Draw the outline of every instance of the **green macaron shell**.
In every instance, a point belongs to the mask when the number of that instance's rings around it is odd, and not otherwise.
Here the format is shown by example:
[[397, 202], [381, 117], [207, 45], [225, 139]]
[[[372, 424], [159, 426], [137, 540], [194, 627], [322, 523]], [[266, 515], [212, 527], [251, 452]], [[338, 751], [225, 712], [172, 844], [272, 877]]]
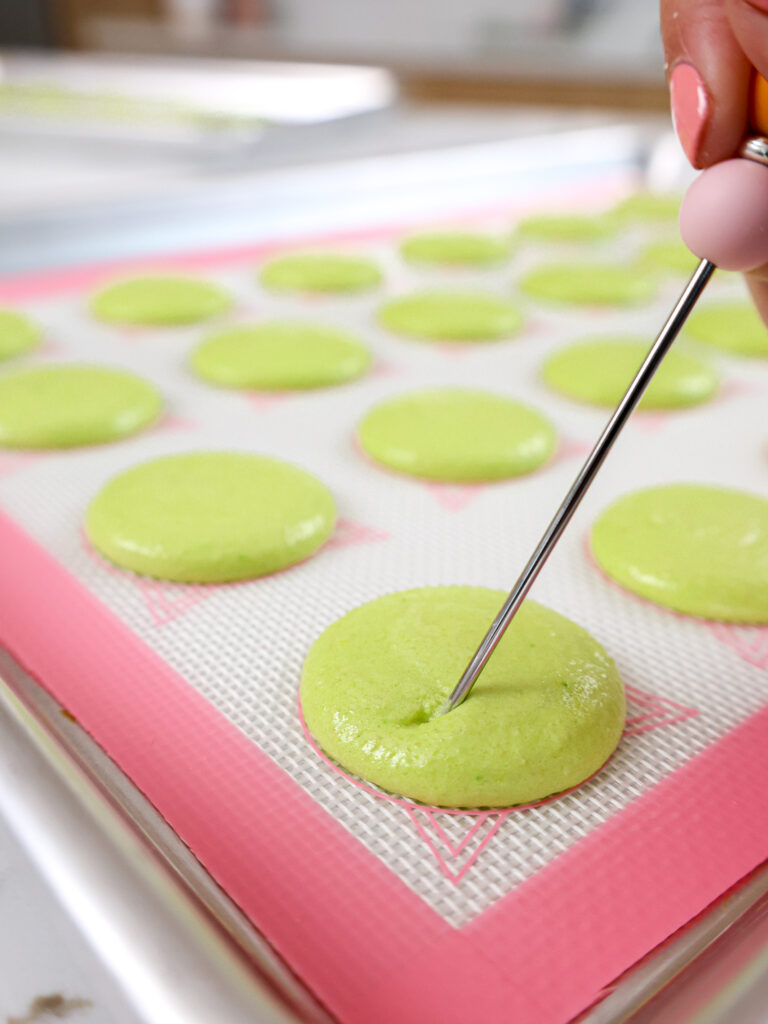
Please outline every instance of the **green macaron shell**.
[[419, 340], [443, 342], [471, 342], [496, 341], [515, 335], [522, 325], [523, 317], [518, 307], [501, 296], [479, 291], [446, 291], [418, 292], [391, 300], [379, 308], [378, 318], [381, 324], [394, 333]]
[[235, 452], [204, 452], [163, 457], [140, 465], [114, 478], [92, 499], [86, 514], [86, 530], [91, 543], [109, 561], [140, 574], [176, 582], [219, 583], [260, 577], [301, 561], [316, 551], [334, 531], [336, 513], [334, 500], [325, 486], [308, 473], [292, 465], [271, 458]]
[[[650, 348], [648, 340], [612, 339], [605, 338], [579, 342], [557, 351], [548, 358], [542, 367], [542, 379], [553, 390], [574, 400], [601, 407], [615, 407], [623, 396]], [[718, 391], [718, 374], [701, 360], [681, 352], [671, 351], [665, 358], [650, 384], [640, 404], [641, 409], [671, 410], [699, 404], [711, 398]]]
[[0, 309], [0, 361], [20, 355], [32, 350], [40, 341], [42, 334], [42, 329], [24, 314], [12, 310]]
[[522, 403], [496, 394], [466, 389], [444, 388], [409, 393], [379, 404], [366, 415], [358, 427], [358, 439], [364, 451], [384, 466], [415, 477], [452, 482], [477, 482], [506, 479], [533, 471], [550, 458], [556, 445], [556, 431], [545, 417]]
[[701, 485], [677, 484], [651, 488], [624, 496], [604, 511], [592, 529], [592, 551], [600, 567], [614, 580], [632, 592], [675, 611], [712, 620], [760, 624], [768, 623], [768, 500], [746, 492]]
[[656, 285], [647, 274], [639, 273], [636, 267], [580, 262], [548, 264], [533, 269], [523, 276], [520, 282], [520, 288], [528, 297], [547, 303], [592, 306], [635, 306], [652, 300], [656, 292]]
[[101, 290], [91, 299], [91, 312], [99, 319], [109, 323], [139, 326], [178, 326], [204, 321], [227, 310], [232, 304], [232, 297], [226, 290], [213, 283], [189, 277], [166, 275], [148, 275], [118, 281]]
[[371, 356], [368, 350], [356, 337], [336, 328], [302, 322], [276, 321], [267, 323], [227, 327], [206, 338], [192, 354], [191, 365], [198, 376], [219, 386], [231, 388], [251, 388], [261, 390], [301, 390], [328, 387], [360, 377], [371, 365]]
[[164, 407], [162, 397], [151, 384], [129, 372], [99, 366], [63, 364], [30, 368], [0, 375], [0, 445], [8, 448], [49, 449], [70, 448], [107, 442], [133, 434], [156, 421]]
[[342, 253], [326, 252], [297, 252], [275, 257], [262, 267], [259, 276], [262, 286], [275, 291], [292, 291], [314, 293], [353, 293], [377, 287], [382, 281], [382, 273], [376, 262], [364, 257]]
[[686, 323], [685, 332], [688, 337], [694, 340], [736, 355], [752, 357], [768, 357], [768, 329], [753, 306], [745, 302], [725, 302], [701, 307], [693, 312]]
[[432, 805], [455, 807], [506, 807], [540, 800], [578, 785], [603, 766], [619, 742], [626, 714], [623, 686], [613, 661], [588, 633], [564, 617], [530, 600], [523, 605], [466, 701], [447, 715], [439, 712], [506, 595], [486, 588], [447, 586], [392, 593], [355, 609], [330, 626], [315, 642], [306, 657], [301, 684], [301, 704], [306, 724], [322, 749], [348, 771], [388, 791]]
[[498, 263], [508, 258], [510, 251], [510, 241], [497, 236], [466, 231], [444, 231], [442, 232], [425, 232], [412, 235], [403, 240], [400, 246], [401, 255], [406, 261], [416, 264], [442, 264], [454, 266], [483, 266]]

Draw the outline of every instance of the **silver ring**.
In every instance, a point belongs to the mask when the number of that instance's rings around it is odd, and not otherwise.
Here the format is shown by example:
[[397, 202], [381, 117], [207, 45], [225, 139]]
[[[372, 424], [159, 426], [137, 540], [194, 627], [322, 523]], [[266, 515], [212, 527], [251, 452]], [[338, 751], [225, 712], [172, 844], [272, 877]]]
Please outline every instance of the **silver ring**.
[[741, 156], [754, 161], [768, 166], [768, 138], [760, 136], [754, 136], [747, 139], [742, 145], [739, 152]]

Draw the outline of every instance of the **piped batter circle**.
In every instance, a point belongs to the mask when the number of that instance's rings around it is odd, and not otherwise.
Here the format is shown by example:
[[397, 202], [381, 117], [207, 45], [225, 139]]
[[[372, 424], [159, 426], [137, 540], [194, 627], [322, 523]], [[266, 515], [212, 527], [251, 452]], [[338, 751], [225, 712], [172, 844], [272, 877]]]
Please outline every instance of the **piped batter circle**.
[[98, 319], [115, 324], [155, 326], [178, 326], [203, 321], [227, 310], [232, 304], [231, 295], [223, 288], [211, 282], [189, 277], [170, 275], [147, 275], [118, 281], [98, 292], [91, 301], [91, 310]]
[[361, 256], [334, 252], [296, 252], [275, 257], [263, 266], [259, 275], [261, 283], [270, 290], [316, 293], [339, 293], [364, 291], [378, 286], [382, 280], [381, 270], [373, 260]]
[[639, 264], [638, 270], [641, 274], [649, 269], [655, 269], [681, 275], [691, 276], [696, 268], [699, 260], [684, 244], [680, 239], [666, 239], [652, 242], [643, 250]]
[[358, 607], [331, 625], [312, 645], [303, 668], [300, 699], [306, 725], [324, 752], [348, 771], [392, 793], [433, 805], [449, 807], [506, 807], [538, 801], [582, 783], [604, 764], [619, 742], [625, 718], [624, 688], [616, 668], [600, 644], [572, 621], [531, 600], [524, 603], [466, 702], [446, 715], [438, 714], [505, 597], [502, 591], [476, 587], [447, 586], [422, 588], [390, 594]]
[[364, 417], [358, 428], [358, 439], [363, 450], [382, 465], [411, 476], [449, 482], [477, 482], [506, 479], [533, 471], [550, 458], [556, 445], [556, 431], [544, 416], [520, 402], [488, 392], [467, 389], [443, 388], [405, 394], [377, 405]]
[[653, 299], [656, 291], [655, 283], [635, 267], [580, 262], [545, 264], [530, 271], [520, 280], [520, 288], [529, 297], [545, 302], [592, 306], [634, 306]]
[[604, 215], [567, 213], [545, 213], [528, 216], [517, 224], [517, 235], [522, 239], [540, 242], [573, 243], [601, 241], [616, 233], [616, 224]]
[[418, 292], [391, 300], [380, 308], [378, 316], [380, 323], [394, 333], [419, 340], [447, 342], [471, 342], [494, 341], [513, 336], [521, 328], [523, 317], [518, 307], [502, 297], [487, 292], [446, 290]]
[[754, 357], [768, 357], [768, 329], [753, 306], [745, 302], [723, 302], [695, 310], [690, 316], [685, 327], [685, 335], [695, 340], [733, 354]]
[[259, 577], [293, 565], [312, 555], [329, 537], [335, 525], [336, 510], [332, 495], [319, 480], [293, 465], [267, 457], [235, 452], [216, 451], [167, 456], [138, 466], [114, 478], [92, 499], [86, 514], [86, 532], [95, 549], [112, 563], [140, 574], [171, 581], [195, 583], [220, 583]]
[[400, 253], [407, 262], [419, 264], [440, 264], [454, 266], [483, 266], [501, 262], [509, 256], [510, 250], [509, 240], [494, 235], [465, 231], [442, 231], [440, 232], [424, 232], [412, 235], [403, 240], [400, 246]]
[[40, 327], [24, 314], [11, 310], [0, 309], [0, 361], [26, 353], [37, 345], [42, 335], [42, 331]]
[[163, 398], [150, 383], [131, 373], [106, 367], [82, 365], [53, 365], [27, 368], [0, 376], [0, 445], [11, 448], [37, 449], [68, 448], [103, 443], [136, 433], [154, 422], [162, 412]]
[[[579, 342], [557, 351], [546, 360], [542, 369], [543, 380], [553, 390], [574, 400], [601, 407], [615, 407], [623, 396], [647, 354], [650, 346], [647, 340], [605, 338]], [[677, 409], [705, 402], [717, 392], [718, 374], [704, 362], [687, 354], [673, 350], [667, 355], [656, 373], [640, 403], [639, 409]]]
[[713, 620], [760, 624], [768, 623], [768, 500], [743, 491], [693, 484], [673, 484], [638, 491], [622, 497], [600, 514], [591, 531], [592, 552], [599, 566], [614, 580], [632, 592], [677, 612]]
[[194, 352], [191, 359], [193, 369], [202, 378], [222, 387], [268, 390], [314, 389], [335, 385], [360, 377], [372, 363], [369, 351], [356, 337], [336, 328], [301, 322], [281, 321], [228, 327], [208, 337]]
[[611, 215], [621, 222], [639, 222], [645, 224], [677, 224], [682, 196], [672, 193], [658, 193], [643, 191], [639, 191], [628, 196], [615, 207]]

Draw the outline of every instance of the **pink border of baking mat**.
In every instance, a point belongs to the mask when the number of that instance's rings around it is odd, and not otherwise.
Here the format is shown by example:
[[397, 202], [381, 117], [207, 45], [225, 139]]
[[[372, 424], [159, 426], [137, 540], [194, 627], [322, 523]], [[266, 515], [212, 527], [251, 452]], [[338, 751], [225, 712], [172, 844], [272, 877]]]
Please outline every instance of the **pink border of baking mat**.
[[[438, 1019], [443, 1024], [561, 1024], [592, 1004], [611, 982], [758, 865], [768, 856], [768, 707], [763, 708], [459, 930], [447, 924], [141, 640], [5, 513], [0, 514], [0, 642], [69, 710], [140, 789], [292, 967], [343, 1024], [415, 1024]], [[264, 256], [297, 241], [275, 244], [32, 275], [0, 281], [0, 297], [9, 302], [80, 289], [117, 272], [149, 265], [207, 269]], [[391, 228], [348, 234], [346, 241], [392, 236]], [[312, 244], [343, 241], [338, 235]]]
[[455, 1024], [476, 1020], [489, 1024], [562, 1024], [591, 1003], [605, 986], [760, 863], [768, 850], [768, 708], [761, 710], [462, 928], [454, 930], [136, 636], [4, 513], [0, 513], [0, 563], [7, 586], [0, 587], [0, 638], [16, 658], [35, 675], [120, 766], [315, 993], [346, 1024], [422, 1024], [426, 1019]]

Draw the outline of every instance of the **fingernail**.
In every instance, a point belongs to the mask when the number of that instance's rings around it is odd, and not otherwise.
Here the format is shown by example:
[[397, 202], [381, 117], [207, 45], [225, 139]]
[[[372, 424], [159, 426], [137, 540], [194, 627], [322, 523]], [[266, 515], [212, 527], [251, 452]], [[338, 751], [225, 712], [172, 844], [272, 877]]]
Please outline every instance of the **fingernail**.
[[671, 104], [674, 127], [689, 161], [696, 167], [698, 153], [710, 111], [709, 99], [704, 82], [694, 66], [683, 61], [674, 68], [670, 81]]

